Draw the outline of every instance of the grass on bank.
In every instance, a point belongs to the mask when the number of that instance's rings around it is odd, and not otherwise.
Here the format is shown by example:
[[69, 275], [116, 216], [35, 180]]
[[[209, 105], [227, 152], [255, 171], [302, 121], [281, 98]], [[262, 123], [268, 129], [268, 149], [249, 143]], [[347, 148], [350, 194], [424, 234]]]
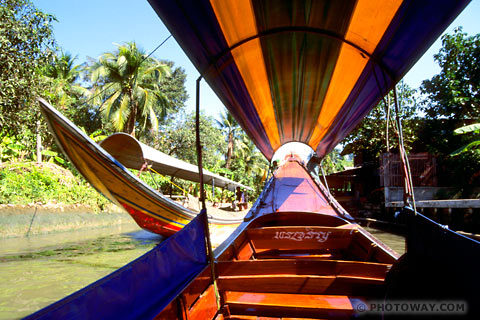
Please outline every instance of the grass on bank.
[[89, 206], [96, 212], [102, 211], [109, 202], [100, 194], [87, 183], [84, 179], [74, 175], [68, 170], [53, 163], [20, 162], [22, 163], [5, 163], [0, 166], [0, 204], [11, 204], [18, 205], [56, 203], [71, 204], [83, 204]]
[[109, 201], [100, 194], [81, 177], [75, 175], [70, 171], [53, 163], [15, 162], [0, 164], [0, 205], [8, 204], [20, 207], [19, 213], [9, 208], [0, 212], [0, 238], [24, 236], [89, 228], [96, 228], [134, 222], [125, 212], [109, 212], [112, 208]]

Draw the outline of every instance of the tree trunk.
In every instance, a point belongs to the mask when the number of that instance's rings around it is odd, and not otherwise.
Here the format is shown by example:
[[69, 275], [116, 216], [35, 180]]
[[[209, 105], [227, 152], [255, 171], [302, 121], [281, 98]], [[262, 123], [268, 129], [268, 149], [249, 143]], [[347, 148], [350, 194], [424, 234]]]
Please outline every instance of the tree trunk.
[[131, 97], [132, 104], [132, 108], [127, 120], [127, 125], [125, 129], [125, 132], [129, 134], [133, 137], [135, 137], [135, 125], [136, 115], [138, 107], [136, 102], [134, 100], [133, 102], [133, 97]]
[[41, 163], [42, 161], [41, 149], [42, 147], [41, 143], [40, 126], [40, 120], [37, 120], [36, 125], [36, 149], [37, 163]]
[[227, 149], [227, 154], [226, 163], [225, 165], [226, 169], [229, 169], [231, 164], [231, 161], [233, 153], [233, 133], [229, 133], [229, 137]]

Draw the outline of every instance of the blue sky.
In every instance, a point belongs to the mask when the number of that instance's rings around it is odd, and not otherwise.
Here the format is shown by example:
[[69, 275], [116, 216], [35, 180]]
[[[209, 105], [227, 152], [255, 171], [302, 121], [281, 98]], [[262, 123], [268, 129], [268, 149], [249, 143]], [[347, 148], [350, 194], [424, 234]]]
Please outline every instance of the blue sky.
[[[146, 0], [33, 0], [34, 5], [46, 13], [54, 14], [59, 22], [54, 22], [54, 32], [58, 45], [65, 51], [78, 56], [77, 64], [86, 61], [87, 57], [98, 58], [102, 53], [116, 50], [114, 43], [134, 41], [149, 53], [168, 37], [169, 32], [155, 13]], [[190, 97], [187, 103], [188, 110], [194, 110], [195, 104], [195, 83], [199, 73], [172, 37], [162, 47], [155, 52], [154, 57], [173, 61], [175, 65], [185, 69], [187, 76], [186, 86]], [[433, 59], [433, 55], [438, 52], [441, 47], [441, 43], [438, 39], [405, 77], [405, 81], [413, 88], [418, 88], [423, 80], [428, 79], [440, 71]], [[445, 32], [451, 33], [456, 26], [463, 26], [464, 31], [471, 35], [480, 33], [480, 0], [473, 0]], [[204, 81], [202, 81], [201, 96], [201, 109], [205, 110], [207, 114], [217, 117], [220, 111], [224, 109], [222, 104]]]

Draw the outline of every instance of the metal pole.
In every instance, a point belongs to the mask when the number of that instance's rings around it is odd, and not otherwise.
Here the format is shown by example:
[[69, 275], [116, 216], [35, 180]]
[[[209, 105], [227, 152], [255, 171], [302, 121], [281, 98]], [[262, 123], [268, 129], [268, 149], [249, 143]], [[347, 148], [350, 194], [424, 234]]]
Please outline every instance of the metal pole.
[[201, 75], [197, 80], [196, 87], [196, 124], [195, 122], [196, 130], [196, 139], [197, 159], [199, 171], [200, 189], [200, 194], [202, 206], [202, 209], [200, 214], [204, 214], [204, 229], [205, 229], [207, 245], [209, 261], [211, 269], [211, 274], [216, 295], [217, 310], [220, 310], [220, 304], [218, 291], [216, 283], [215, 267], [214, 260], [213, 252], [210, 235], [209, 227], [208, 218], [205, 201], [205, 196], [203, 175], [202, 158], [202, 148], [200, 138], [200, 109], [199, 105], [200, 95], [200, 84], [202, 77]]

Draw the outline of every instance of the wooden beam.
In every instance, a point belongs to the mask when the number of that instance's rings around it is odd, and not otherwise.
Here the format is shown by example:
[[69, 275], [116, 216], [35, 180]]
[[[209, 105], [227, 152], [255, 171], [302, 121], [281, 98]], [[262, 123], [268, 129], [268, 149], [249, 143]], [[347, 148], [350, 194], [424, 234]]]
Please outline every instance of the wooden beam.
[[[424, 200], [416, 201], [415, 204], [417, 208], [480, 208], [480, 199], [452, 199], [450, 200]], [[393, 201], [387, 202], [385, 204], [386, 207], [402, 207], [404, 206], [403, 202], [399, 201]]]
[[278, 275], [274, 276], [268, 275], [258, 275], [256, 276], [238, 276], [232, 277], [226, 276], [218, 278], [218, 284], [219, 290], [240, 291], [249, 292], [284, 293], [294, 293], [317, 294], [323, 294], [337, 278], [334, 276], [312, 276], [290, 275]]
[[266, 259], [264, 260], [234, 261], [225, 261], [217, 262], [217, 268], [218, 276], [268, 275], [277, 275], [282, 274], [287, 275], [330, 275], [341, 276], [364, 277], [384, 279], [391, 266], [390, 264], [352, 261], [332, 260], [307, 260], [309, 259], [299, 260], [284, 259], [270, 260]]
[[213, 285], [211, 285], [199, 298], [189, 311], [188, 316], [188, 320], [202, 320], [213, 319], [216, 315], [217, 311], [217, 307], [215, 295], [215, 291]]

